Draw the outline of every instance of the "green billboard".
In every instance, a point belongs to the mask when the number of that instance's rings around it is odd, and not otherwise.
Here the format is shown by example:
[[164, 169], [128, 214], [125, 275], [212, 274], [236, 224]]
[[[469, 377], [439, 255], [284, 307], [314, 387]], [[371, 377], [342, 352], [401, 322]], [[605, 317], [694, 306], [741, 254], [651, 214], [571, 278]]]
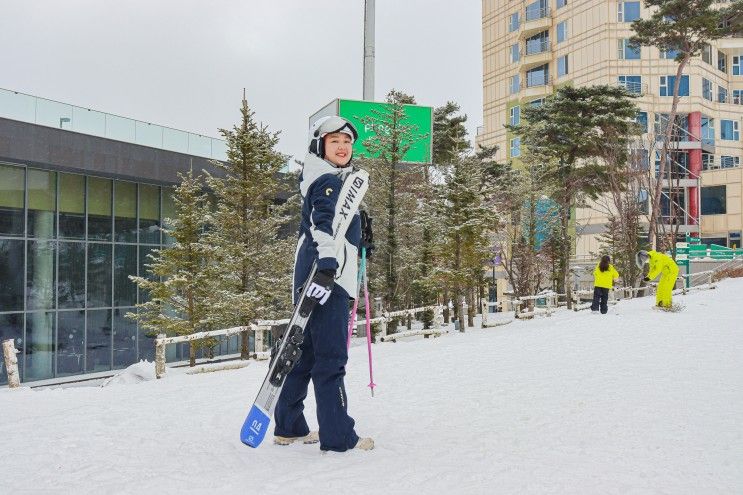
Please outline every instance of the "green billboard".
[[[363, 144], [366, 139], [372, 136], [371, 130], [363, 124], [362, 119], [368, 116], [375, 116], [374, 111], [384, 113], [390, 105], [386, 103], [341, 99], [336, 99], [311, 116], [309, 121], [310, 126], [318, 119], [325, 116], [334, 115], [340, 116], [351, 122], [356, 128], [359, 134], [359, 138], [354, 144], [354, 155], [358, 157], [373, 157]], [[432, 149], [432, 137], [433, 111], [432, 107], [413, 105], [404, 105], [406, 118], [403, 124], [408, 125], [413, 125], [417, 127], [417, 133], [422, 137], [412, 144], [402, 161], [406, 163], [417, 164], [431, 163]]]

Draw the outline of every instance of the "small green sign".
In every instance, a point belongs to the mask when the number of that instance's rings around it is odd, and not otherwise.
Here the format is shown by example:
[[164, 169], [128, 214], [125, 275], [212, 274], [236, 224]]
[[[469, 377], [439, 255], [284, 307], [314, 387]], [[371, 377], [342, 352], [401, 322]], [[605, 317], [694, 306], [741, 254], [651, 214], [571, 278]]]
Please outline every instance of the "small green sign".
[[[310, 126], [318, 118], [328, 115], [338, 115], [350, 121], [356, 128], [359, 134], [359, 138], [354, 144], [354, 154], [358, 157], [373, 157], [363, 146], [364, 141], [372, 135], [371, 131], [362, 123], [362, 119], [367, 116], [374, 116], [373, 110], [383, 113], [390, 104], [385, 103], [354, 100], [338, 99], [328, 104], [310, 118]], [[414, 105], [404, 105], [406, 116], [404, 124], [417, 126], [417, 133], [423, 137], [414, 143], [404, 156], [402, 162], [416, 164], [424, 164], [431, 163], [432, 149], [433, 109], [429, 107]]]

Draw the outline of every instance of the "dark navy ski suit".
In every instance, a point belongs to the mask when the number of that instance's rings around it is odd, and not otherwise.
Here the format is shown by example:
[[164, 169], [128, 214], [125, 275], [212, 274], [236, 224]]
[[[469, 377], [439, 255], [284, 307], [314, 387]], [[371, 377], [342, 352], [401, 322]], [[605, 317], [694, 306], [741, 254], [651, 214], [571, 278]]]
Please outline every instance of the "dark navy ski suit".
[[344, 384], [345, 368], [347, 361], [347, 335], [350, 298], [357, 296], [357, 257], [361, 236], [360, 218], [357, 210], [346, 234], [344, 245], [338, 249], [331, 237], [333, 219], [337, 212], [337, 200], [344, 180], [352, 167], [338, 168], [312, 154], [307, 154], [300, 182], [303, 203], [294, 271], [294, 303], [309, 275], [313, 261], [318, 261], [318, 269], [336, 269], [336, 279], [331, 295], [324, 305], [316, 305], [305, 330], [301, 359], [287, 377], [275, 410], [275, 436], [296, 437], [307, 435], [310, 431], [303, 413], [309, 382], [312, 378], [315, 395], [321, 449], [343, 452], [354, 447], [359, 439], [354, 430], [354, 421], [347, 413], [347, 398]]

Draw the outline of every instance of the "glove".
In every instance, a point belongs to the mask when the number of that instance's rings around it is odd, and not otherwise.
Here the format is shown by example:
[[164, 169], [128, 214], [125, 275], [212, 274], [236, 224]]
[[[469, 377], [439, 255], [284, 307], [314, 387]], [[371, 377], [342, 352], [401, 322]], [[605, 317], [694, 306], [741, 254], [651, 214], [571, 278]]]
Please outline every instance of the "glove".
[[643, 281], [648, 282], [651, 280], [649, 277], [645, 277], [644, 276]]
[[307, 291], [307, 296], [313, 298], [322, 306], [329, 298], [334, 285], [335, 274], [335, 270], [329, 270], [327, 269], [318, 271], [311, 280], [310, 285]]
[[361, 228], [362, 231], [361, 236], [361, 247], [366, 249], [366, 257], [371, 257], [372, 253], [375, 248], [373, 241], [372, 223], [372, 219], [365, 210], [360, 210]]

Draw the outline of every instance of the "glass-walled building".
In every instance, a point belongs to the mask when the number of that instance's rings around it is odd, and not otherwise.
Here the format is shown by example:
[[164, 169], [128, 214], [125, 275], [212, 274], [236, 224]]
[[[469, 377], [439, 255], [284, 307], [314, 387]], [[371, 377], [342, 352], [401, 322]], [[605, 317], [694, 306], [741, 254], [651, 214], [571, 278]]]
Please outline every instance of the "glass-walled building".
[[[21, 380], [27, 382], [106, 371], [125, 367], [142, 359], [153, 360], [154, 340], [128, 316], [146, 296], [130, 279], [130, 275], [147, 276], [148, 254], [169, 242], [161, 230], [165, 218], [175, 216], [171, 193], [178, 180], [177, 174], [191, 168], [213, 170], [207, 158], [108, 139], [4, 117], [0, 107], [0, 340], [13, 339], [17, 349]], [[186, 347], [169, 346], [169, 360], [177, 360], [187, 355]], [[217, 354], [237, 351], [237, 337], [221, 344]], [[7, 383], [7, 373], [0, 352], [0, 384]]]
[[147, 255], [165, 242], [160, 227], [164, 218], [174, 216], [170, 188], [157, 185], [47, 170], [15, 165], [0, 165], [0, 340], [13, 338], [22, 354], [19, 359], [23, 382], [107, 370], [128, 366], [139, 359], [152, 359], [154, 355], [153, 339], [138, 331], [136, 321], [126, 317], [145, 296], [130, 279], [129, 275], [146, 275]]

